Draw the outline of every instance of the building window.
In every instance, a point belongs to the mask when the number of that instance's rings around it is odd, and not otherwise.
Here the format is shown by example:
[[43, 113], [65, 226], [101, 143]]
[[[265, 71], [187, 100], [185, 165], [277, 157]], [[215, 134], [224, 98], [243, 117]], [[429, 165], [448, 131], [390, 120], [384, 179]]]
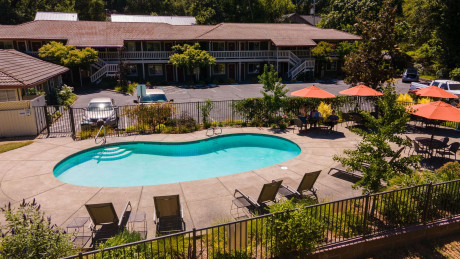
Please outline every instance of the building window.
[[149, 51], [161, 51], [161, 43], [157, 42], [147, 42], [146, 46], [146, 50]]
[[38, 51], [42, 46], [42, 42], [38, 41], [32, 41], [31, 43], [32, 51]]
[[4, 90], [0, 90], [0, 102], [18, 101], [17, 94], [15, 89], [8, 89]]
[[22, 52], [28, 51], [27, 50], [27, 46], [25, 41], [19, 41], [17, 42], [18, 48], [18, 50]]
[[0, 41], [0, 49], [13, 49], [13, 42], [11, 41]]
[[150, 76], [158, 76], [163, 75], [163, 68], [161, 64], [149, 64], [148, 67], [148, 72]]
[[225, 42], [213, 42], [212, 49], [214, 51], [225, 51]]
[[126, 68], [127, 68], [127, 75], [130, 76], [136, 76], [138, 75], [137, 66], [136, 64], [128, 64]]
[[248, 42], [248, 50], [260, 50], [260, 42], [259, 42], [251, 41], [253, 42]]
[[225, 64], [219, 63], [221, 64], [218, 64], [214, 65], [214, 66], [213, 70], [214, 74], [218, 75], [225, 74]]
[[127, 51], [136, 51], [136, 43], [131, 41], [130, 42], [126, 42], [126, 45]]
[[248, 73], [251, 74], [258, 74], [260, 69], [260, 64], [258, 63], [248, 63]]

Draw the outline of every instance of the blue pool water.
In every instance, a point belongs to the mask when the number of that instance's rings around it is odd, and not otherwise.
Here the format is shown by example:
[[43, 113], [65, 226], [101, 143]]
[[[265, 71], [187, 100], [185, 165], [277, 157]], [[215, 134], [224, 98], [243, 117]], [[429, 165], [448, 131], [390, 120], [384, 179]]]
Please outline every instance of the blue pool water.
[[248, 171], [280, 163], [291, 159], [300, 154], [300, 148], [294, 143], [286, 139], [273, 136], [257, 134], [231, 134], [193, 142], [173, 143], [147, 142], [130, 142], [85, 150], [69, 157], [60, 162], [54, 169], [54, 175], [60, 180], [67, 183], [85, 186], [114, 187], [152, 185], [172, 183], [202, 179]]

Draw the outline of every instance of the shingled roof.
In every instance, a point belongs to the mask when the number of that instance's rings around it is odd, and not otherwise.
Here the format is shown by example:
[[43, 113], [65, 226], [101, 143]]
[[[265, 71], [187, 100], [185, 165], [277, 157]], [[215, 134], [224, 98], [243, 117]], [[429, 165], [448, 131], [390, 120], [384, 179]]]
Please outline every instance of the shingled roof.
[[137, 23], [85, 21], [35, 21], [14, 26], [8, 25], [0, 26], [0, 39], [21, 40], [19, 39], [66, 40], [67, 44], [79, 47], [122, 47], [125, 40], [179, 41], [222, 40], [272, 40], [276, 46], [314, 46], [320, 40], [340, 41], [347, 40], [360, 40], [359, 36], [332, 29], [322, 29], [304, 24], [230, 23], [223, 23], [216, 25], [189, 25], [185, 26], [160, 23]]
[[11, 49], [6, 50], [0, 49], [0, 88], [28, 88], [42, 83], [53, 77], [64, 73], [68, 71], [68, 68], [41, 60]]

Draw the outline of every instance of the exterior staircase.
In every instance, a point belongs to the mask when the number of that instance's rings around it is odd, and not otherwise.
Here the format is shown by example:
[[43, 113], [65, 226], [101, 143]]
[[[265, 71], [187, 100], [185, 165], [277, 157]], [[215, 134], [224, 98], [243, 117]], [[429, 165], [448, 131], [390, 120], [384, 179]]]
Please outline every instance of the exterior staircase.
[[313, 71], [315, 66], [315, 60], [313, 59], [304, 59], [306, 60], [301, 60], [296, 64], [294, 66], [288, 73], [288, 75], [289, 79], [293, 80], [294, 79], [300, 74], [302, 73], [310, 70]]
[[107, 63], [102, 60], [101, 60], [98, 62], [93, 64], [94, 66], [92, 67], [98, 67], [99, 65], [99, 69], [96, 72], [92, 74], [90, 78], [92, 83], [93, 83], [99, 80], [101, 77], [106, 76], [112, 76], [110, 77], [116, 76], [119, 72], [119, 65], [117, 64], [113, 64]]

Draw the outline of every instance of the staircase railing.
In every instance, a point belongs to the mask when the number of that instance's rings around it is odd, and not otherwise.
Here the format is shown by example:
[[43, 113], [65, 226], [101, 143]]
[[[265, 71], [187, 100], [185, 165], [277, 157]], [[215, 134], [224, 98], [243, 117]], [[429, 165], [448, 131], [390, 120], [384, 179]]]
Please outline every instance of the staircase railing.
[[[106, 136], [105, 125], [101, 125], [101, 126], [97, 134], [96, 135], [95, 140], [95, 144], [98, 145], [100, 144], [103, 145], [106, 143]], [[104, 134], [101, 140], [99, 142], [98, 139], [100, 134], [103, 129], [103, 132]]]
[[102, 67], [92, 75], [91, 76], [90, 78], [92, 83], [96, 82], [97, 80], [103, 76], [108, 74], [109, 73], [117, 73], [118, 71], [118, 64], [106, 64]]

